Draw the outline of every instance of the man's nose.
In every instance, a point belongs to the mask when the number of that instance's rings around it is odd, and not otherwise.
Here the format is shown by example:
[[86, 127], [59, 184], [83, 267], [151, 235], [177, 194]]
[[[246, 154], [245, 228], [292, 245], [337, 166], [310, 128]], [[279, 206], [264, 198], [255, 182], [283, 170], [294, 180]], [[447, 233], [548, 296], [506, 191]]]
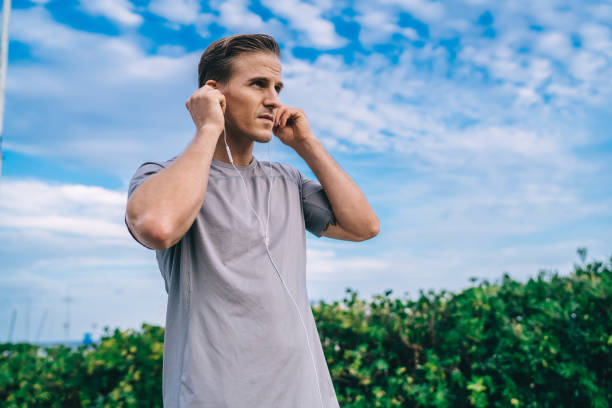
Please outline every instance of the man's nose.
[[280, 102], [278, 96], [278, 94], [275, 89], [270, 89], [266, 94], [265, 98], [263, 102], [265, 107], [275, 109], [279, 107], [280, 106]]

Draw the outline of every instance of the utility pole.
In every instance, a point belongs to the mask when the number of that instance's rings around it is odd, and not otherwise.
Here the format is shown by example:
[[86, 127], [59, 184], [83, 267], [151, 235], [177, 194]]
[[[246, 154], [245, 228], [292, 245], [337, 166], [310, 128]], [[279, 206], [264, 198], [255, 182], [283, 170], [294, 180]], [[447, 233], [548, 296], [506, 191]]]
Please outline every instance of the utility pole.
[[63, 325], [65, 332], [65, 340], [67, 344], [69, 342], [70, 332], [70, 303], [74, 300], [68, 293], [67, 296], [62, 299], [66, 304], [66, 319]]
[[36, 336], [35, 343], [39, 343], [43, 328], [46, 321], [48, 312], [48, 308], [46, 309], [45, 309], [44, 313], [39, 325]]
[[31, 298], [28, 296], [26, 299], [26, 333], [25, 340], [26, 342], [30, 342], [30, 324], [31, 304]]
[[3, 127], [4, 101], [5, 87], [8, 58], [8, 51], [9, 19], [11, 4], [11, 0], [3, 0], [2, 19], [2, 34], [0, 50], [0, 177], [2, 173], [2, 149]]
[[9, 329], [8, 338], [7, 342], [11, 344], [12, 340], [15, 324], [17, 315], [17, 309], [14, 309], [12, 315], [10, 324]]

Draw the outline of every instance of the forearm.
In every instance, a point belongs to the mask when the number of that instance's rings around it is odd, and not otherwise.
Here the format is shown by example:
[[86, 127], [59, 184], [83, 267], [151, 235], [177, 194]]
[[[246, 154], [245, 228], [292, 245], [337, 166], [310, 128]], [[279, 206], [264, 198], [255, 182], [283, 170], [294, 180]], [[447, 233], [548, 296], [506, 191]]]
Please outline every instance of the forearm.
[[194, 138], [183, 152], [170, 166], [150, 177], [139, 186], [131, 196], [127, 206], [126, 214], [128, 223], [139, 238], [154, 249], [164, 249], [173, 245], [181, 239], [193, 223], [202, 205], [206, 191], [211, 163], [218, 137], [214, 128], [210, 127], [203, 127], [198, 130]]
[[368, 236], [373, 231], [377, 231], [379, 227], [379, 219], [369, 204], [365, 195], [357, 185], [342, 169], [325, 149], [319, 140], [311, 136], [307, 141], [295, 148], [296, 152], [303, 158], [316, 176], [323, 188], [329, 200], [338, 224], [346, 230], [359, 236]]

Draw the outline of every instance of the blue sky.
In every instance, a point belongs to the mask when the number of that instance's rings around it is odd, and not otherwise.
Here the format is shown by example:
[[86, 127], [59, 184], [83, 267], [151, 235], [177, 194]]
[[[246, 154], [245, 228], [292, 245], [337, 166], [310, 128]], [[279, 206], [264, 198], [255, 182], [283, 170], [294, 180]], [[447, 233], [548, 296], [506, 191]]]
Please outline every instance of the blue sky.
[[[308, 286], [310, 299], [340, 300], [349, 286], [365, 298], [391, 288], [395, 295], [417, 296], [419, 289], [459, 290], [470, 285], [469, 277], [499, 279], [504, 272], [522, 281], [544, 268], [567, 274], [579, 260], [575, 249], [587, 246], [589, 259], [607, 260], [612, 253], [612, 107], [612, 5], [608, 2], [513, 1], [470, 0], [447, 2], [420, 0], [355, 1], [237, 0], [204, 2], [155, 0], [12, 1], [3, 140], [4, 157], [0, 195], [0, 341], [6, 341], [12, 310], [18, 310], [13, 340], [36, 339], [43, 314], [47, 313], [39, 341], [64, 340], [64, 321], [70, 320], [69, 338], [81, 339], [85, 330], [100, 335], [102, 326], [139, 328], [141, 322], [164, 323], [166, 295], [153, 253], [134, 243], [123, 224], [127, 185], [137, 166], [146, 160], [164, 160], [181, 153], [195, 133], [185, 102], [197, 87], [197, 63], [204, 48], [218, 37], [241, 32], [271, 33], [281, 44], [284, 87], [281, 102], [304, 109], [318, 138], [365, 193], [382, 222], [378, 237], [358, 244], [308, 235]], [[295, 152], [274, 138], [270, 146], [272, 160], [289, 163], [311, 177], [312, 173]], [[267, 161], [267, 145], [256, 145], [254, 155]]]

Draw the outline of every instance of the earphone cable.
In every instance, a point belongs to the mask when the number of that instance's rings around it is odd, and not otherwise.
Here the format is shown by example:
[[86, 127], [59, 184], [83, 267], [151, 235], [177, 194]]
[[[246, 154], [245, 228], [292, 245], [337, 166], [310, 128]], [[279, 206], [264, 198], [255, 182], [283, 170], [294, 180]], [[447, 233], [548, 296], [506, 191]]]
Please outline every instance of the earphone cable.
[[[269, 182], [268, 207], [268, 211], [266, 223], [266, 229], [264, 232], [264, 242], [266, 251], [274, 268], [276, 273], [293, 303], [300, 318], [303, 327], [312, 361], [316, 379], [318, 392], [322, 408], [324, 408], [318, 372], [311, 345], [308, 331], [298, 305], [288, 288], [282, 277], [278, 268], [274, 261], [269, 248], [268, 225], [270, 211], [269, 207], [273, 181], [270, 177], [270, 174], [264, 170]], [[230, 149], [227, 143], [226, 134], [224, 128], [224, 139], [228, 156], [232, 165], [242, 180], [247, 200], [261, 227], [263, 230], [263, 224], [252, 204], [248, 196], [248, 190], [245, 181], [240, 172], [234, 164]], [[271, 161], [269, 156], [269, 160], [268, 165], [271, 166]], [[270, 155], [268, 144], [268, 156]]]

